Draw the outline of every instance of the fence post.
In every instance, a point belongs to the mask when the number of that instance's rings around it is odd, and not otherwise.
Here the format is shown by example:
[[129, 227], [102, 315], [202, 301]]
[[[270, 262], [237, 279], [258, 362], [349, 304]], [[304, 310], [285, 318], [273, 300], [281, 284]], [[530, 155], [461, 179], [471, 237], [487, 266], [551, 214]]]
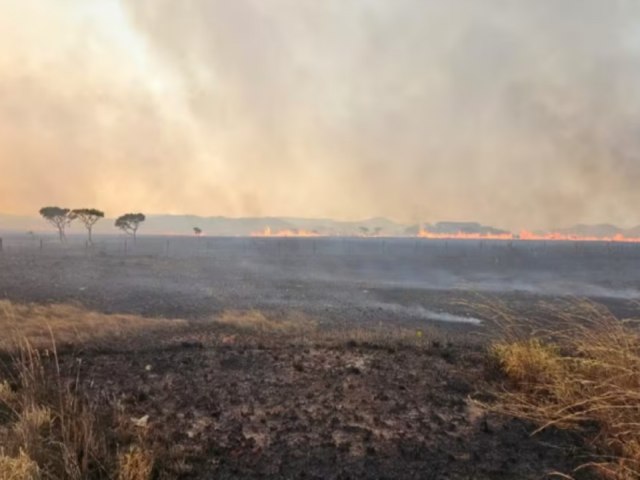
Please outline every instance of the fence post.
[[3, 250], [3, 240], [0, 236], [0, 252], [4, 251]]

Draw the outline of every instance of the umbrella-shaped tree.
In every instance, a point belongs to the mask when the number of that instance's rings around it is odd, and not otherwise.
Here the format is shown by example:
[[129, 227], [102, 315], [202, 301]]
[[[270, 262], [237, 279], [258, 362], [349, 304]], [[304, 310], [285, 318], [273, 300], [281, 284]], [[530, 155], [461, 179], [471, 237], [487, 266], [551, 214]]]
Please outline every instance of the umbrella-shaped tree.
[[141, 213], [128, 213], [117, 218], [115, 222], [115, 226], [120, 229], [124, 232], [128, 234], [133, 236], [135, 243], [136, 239], [137, 231], [141, 223], [143, 223], [146, 219], [145, 215]]
[[91, 245], [93, 243], [92, 238], [92, 231], [93, 227], [100, 219], [104, 217], [104, 212], [96, 209], [82, 208], [84, 209], [75, 209], [71, 211], [70, 215], [75, 219], [79, 219], [84, 225], [87, 230], [88, 234], [88, 240]]
[[41, 208], [39, 212], [41, 216], [56, 228], [58, 232], [60, 241], [62, 243], [66, 242], [66, 236], [65, 231], [74, 218], [71, 214], [70, 209], [53, 206]]

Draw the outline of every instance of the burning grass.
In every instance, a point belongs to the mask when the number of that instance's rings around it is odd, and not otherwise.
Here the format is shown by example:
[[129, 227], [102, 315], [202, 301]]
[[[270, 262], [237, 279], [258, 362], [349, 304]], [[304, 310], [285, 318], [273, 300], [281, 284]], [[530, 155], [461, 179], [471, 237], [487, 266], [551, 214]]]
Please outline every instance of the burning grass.
[[594, 448], [593, 461], [579, 468], [595, 468], [604, 478], [622, 480], [640, 478], [640, 331], [636, 322], [620, 320], [603, 308], [589, 303], [578, 302], [568, 306], [567, 311], [556, 313], [560, 325], [552, 329], [529, 330], [526, 337], [516, 335], [517, 329], [511, 328], [509, 337], [493, 345], [490, 354], [506, 377], [504, 389], [498, 393], [497, 411], [532, 421], [538, 426], [536, 432], [553, 427], [581, 432]]

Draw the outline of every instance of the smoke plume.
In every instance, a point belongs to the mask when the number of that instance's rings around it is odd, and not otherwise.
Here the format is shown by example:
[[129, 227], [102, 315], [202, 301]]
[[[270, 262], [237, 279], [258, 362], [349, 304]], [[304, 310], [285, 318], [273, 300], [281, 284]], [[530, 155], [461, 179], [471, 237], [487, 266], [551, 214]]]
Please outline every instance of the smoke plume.
[[0, 59], [0, 211], [31, 214], [44, 204], [99, 207], [114, 215], [126, 210], [204, 214], [326, 216], [348, 219], [382, 215], [401, 221], [473, 220], [506, 228], [545, 228], [580, 222], [612, 222], [627, 226], [640, 223], [640, 37], [640, 3], [629, 0], [323, 0], [191, 0], [0, 0], [0, 26], [3, 36]]

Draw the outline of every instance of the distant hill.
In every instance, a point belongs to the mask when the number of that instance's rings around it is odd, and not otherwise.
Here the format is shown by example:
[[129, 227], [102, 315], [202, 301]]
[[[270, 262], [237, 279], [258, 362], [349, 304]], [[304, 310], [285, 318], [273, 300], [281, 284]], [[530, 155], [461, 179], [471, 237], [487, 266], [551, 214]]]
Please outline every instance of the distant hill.
[[[438, 234], [454, 234], [461, 233], [487, 235], [496, 235], [507, 234], [511, 232], [490, 226], [483, 225], [476, 222], [440, 222], [433, 224], [423, 224], [422, 227], [425, 231]], [[408, 235], [417, 235], [420, 230], [420, 225], [413, 225], [405, 228], [404, 233]]]
[[626, 231], [625, 235], [629, 237], [640, 238], [640, 225], [627, 230]]
[[439, 222], [435, 224], [426, 224], [425, 229], [430, 232], [435, 233], [445, 234], [466, 233], [470, 234], [493, 235], [508, 234], [508, 231], [499, 229], [481, 224], [476, 222]]
[[[406, 226], [383, 218], [374, 218], [361, 221], [339, 221], [328, 219], [316, 219], [285, 217], [258, 217], [252, 218], [206, 217], [191, 215], [148, 215], [146, 220], [140, 231], [141, 235], [192, 235], [194, 226], [200, 228], [205, 235], [220, 236], [248, 235], [269, 229], [273, 232], [286, 230], [293, 231], [297, 230], [312, 231], [328, 235], [357, 235], [365, 233], [373, 234], [402, 235]], [[22, 234], [32, 231], [36, 233], [50, 233], [53, 229], [42, 219], [38, 217], [0, 215], [0, 232]], [[119, 232], [114, 226], [114, 218], [104, 218], [97, 223], [94, 229], [95, 234], [118, 234]], [[84, 228], [79, 223], [74, 223], [69, 230], [70, 234], [84, 234]]]
[[146, 233], [191, 234], [193, 227], [200, 227], [206, 235], [248, 235], [269, 229], [273, 232], [288, 230], [292, 231], [300, 230], [330, 235], [354, 235], [363, 233], [363, 231], [372, 233], [376, 231], [390, 235], [399, 235], [405, 226], [382, 218], [377, 218], [354, 222], [340, 221], [325, 219], [282, 217], [233, 218], [223, 217], [208, 217], [173, 215], [151, 215], [143, 227]]

